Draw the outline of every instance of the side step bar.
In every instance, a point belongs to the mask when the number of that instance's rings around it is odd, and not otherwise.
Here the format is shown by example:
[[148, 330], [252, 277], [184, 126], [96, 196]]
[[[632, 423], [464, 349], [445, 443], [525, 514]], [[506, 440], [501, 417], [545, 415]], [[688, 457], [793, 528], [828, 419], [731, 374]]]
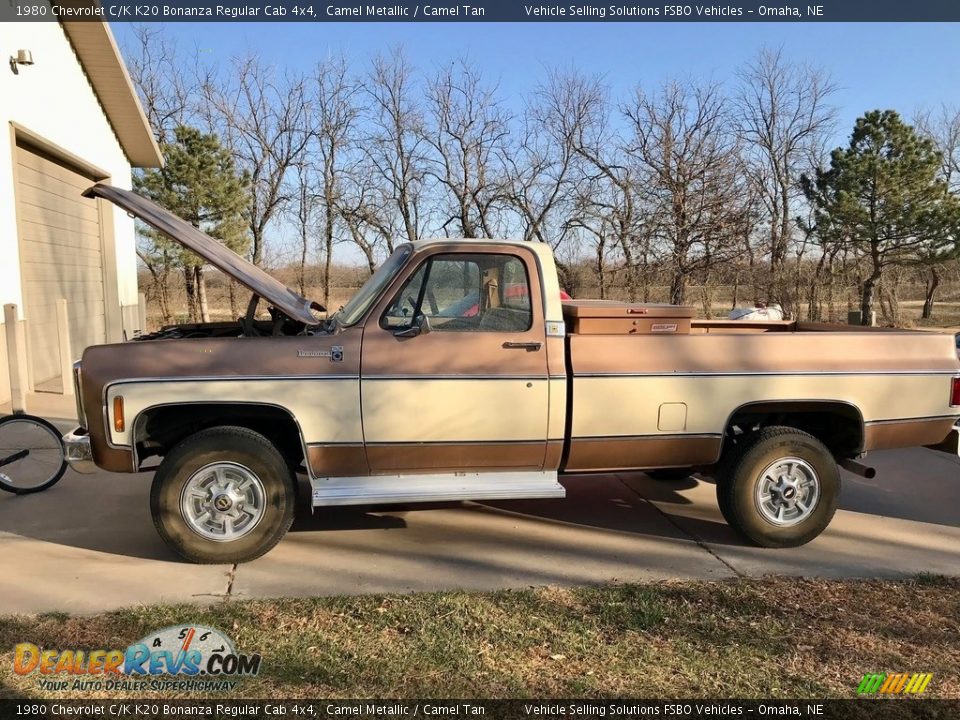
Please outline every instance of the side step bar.
[[530, 471], [526, 472], [448, 473], [438, 474], [382, 475], [363, 477], [331, 477], [311, 480], [313, 506], [330, 506], [470, 500], [543, 498], [565, 498], [565, 488], [557, 481], [557, 472]]

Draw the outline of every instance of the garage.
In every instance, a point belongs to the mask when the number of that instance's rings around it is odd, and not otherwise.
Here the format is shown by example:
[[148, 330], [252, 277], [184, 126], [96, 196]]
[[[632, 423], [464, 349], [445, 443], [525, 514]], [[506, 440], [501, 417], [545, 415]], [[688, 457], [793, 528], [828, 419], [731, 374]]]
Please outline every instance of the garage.
[[164, 165], [160, 151], [108, 23], [86, 20], [55, 22], [0, 22], [0, 37], [8, 40], [4, 52], [11, 61], [0, 76], [0, 181], [0, 416], [19, 411], [69, 420], [76, 412], [71, 365], [89, 345], [134, 338], [145, 326], [145, 301], [137, 282], [136, 231], [132, 217], [102, 201], [83, 199], [80, 193], [98, 181], [124, 188], [132, 186], [132, 168], [155, 168]]
[[103, 232], [99, 202], [81, 197], [81, 192], [98, 179], [36, 147], [18, 143], [15, 149], [17, 215], [19, 231], [21, 273], [27, 336], [28, 378], [34, 392], [64, 392], [61, 379], [56, 301], [66, 298], [72, 360], [78, 358], [85, 347], [106, 341]]

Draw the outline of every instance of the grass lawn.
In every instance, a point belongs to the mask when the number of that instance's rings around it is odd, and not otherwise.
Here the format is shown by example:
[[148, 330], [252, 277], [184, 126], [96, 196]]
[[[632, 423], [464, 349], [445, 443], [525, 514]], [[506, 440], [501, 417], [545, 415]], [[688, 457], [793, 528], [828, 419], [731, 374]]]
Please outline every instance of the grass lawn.
[[925, 696], [960, 698], [960, 580], [925, 576], [907, 581], [841, 581], [786, 579], [749, 579], [475, 593], [465, 592], [220, 603], [208, 606], [160, 606], [135, 608], [83, 618], [57, 614], [0, 618], [0, 696], [43, 696], [32, 677], [18, 677], [12, 672], [13, 645], [30, 641], [44, 648], [123, 648], [153, 630], [182, 622], [215, 626], [233, 637], [240, 651], [263, 654], [260, 676], [241, 682], [238, 696], [257, 698], [335, 697], [356, 698], [395, 697], [766, 697], [771, 698], [852, 697], [865, 672], [930, 672], [934, 674]]

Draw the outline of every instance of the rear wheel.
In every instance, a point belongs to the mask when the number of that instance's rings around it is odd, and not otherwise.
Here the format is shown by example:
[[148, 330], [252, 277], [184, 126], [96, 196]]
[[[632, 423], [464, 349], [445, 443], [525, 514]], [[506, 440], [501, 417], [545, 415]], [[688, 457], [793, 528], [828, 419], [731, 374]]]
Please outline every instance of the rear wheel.
[[763, 428], [741, 442], [721, 464], [717, 472], [717, 497], [721, 512], [732, 527], [752, 543], [765, 547], [793, 547], [805, 544], [819, 535], [828, 525], [836, 510], [840, 489], [840, 474], [832, 454], [820, 441], [805, 432], [785, 426]]
[[288, 463], [274, 445], [260, 434], [241, 427], [218, 427], [202, 431], [183, 441], [167, 454], [157, 471], [151, 488], [151, 510], [155, 526], [163, 539], [174, 551], [190, 561], [201, 563], [233, 563], [250, 561], [266, 553], [279, 542], [293, 521], [296, 495], [295, 480]]

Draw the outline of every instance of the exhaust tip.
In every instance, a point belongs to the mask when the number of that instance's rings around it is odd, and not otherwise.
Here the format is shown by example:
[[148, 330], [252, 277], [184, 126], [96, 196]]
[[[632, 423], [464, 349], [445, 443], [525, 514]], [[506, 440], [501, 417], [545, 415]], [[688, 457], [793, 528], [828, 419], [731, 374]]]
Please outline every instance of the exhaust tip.
[[874, 467], [865, 465], [849, 458], [845, 458], [839, 462], [842, 467], [851, 472], [867, 479], [873, 479], [876, 475], [876, 470]]

